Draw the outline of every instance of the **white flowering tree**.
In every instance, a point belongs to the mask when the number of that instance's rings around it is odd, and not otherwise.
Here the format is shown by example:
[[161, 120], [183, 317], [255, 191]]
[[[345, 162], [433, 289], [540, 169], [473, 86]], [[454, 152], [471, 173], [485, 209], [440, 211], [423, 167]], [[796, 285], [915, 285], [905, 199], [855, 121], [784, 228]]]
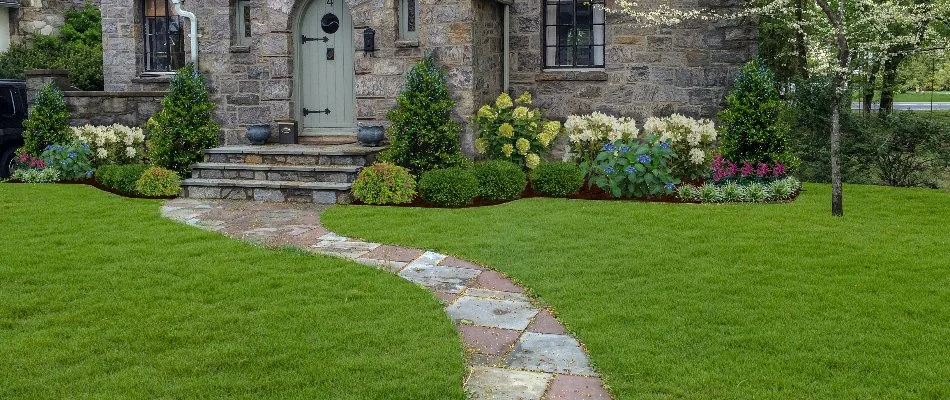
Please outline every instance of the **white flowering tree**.
[[[842, 102], [851, 102], [847, 95], [850, 82], [866, 70], [857, 66], [865, 60], [873, 58], [880, 61], [899, 56], [892, 49], [916, 48], [938, 33], [934, 22], [945, 21], [950, 14], [950, 0], [749, 0], [725, 11], [717, 9], [678, 8], [663, 4], [640, 4], [631, 0], [618, 0], [608, 11], [629, 16], [645, 26], [667, 26], [689, 21], [711, 21], [732, 20], [757, 16], [767, 16], [784, 21], [796, 30], [805, 41], [808, 51], [808, 61], [804, 67], [807, 73], [814, 75], [828, 74], [833, 76], [834, 92], [832, 96], [830, 146], [832, 193], [832, 216], [843, 216], [842, 181], [840, 161], [841, 122], [840, 115]], [[813, 16], [803, 18], [802, 13]]]

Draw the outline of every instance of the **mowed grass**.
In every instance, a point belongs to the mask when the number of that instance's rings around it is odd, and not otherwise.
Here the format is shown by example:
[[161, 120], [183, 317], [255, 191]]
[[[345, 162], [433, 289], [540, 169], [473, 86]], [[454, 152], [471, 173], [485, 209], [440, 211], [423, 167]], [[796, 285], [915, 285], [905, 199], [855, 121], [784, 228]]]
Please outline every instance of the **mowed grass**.
[[322, 216], [325, 224], [340, 233], [383, 242], [429, 248], [490, 265], [522, 282], [541, 300], [552, 305], [564, 323], [584, 342], [597, 368], [619, 399], [755, 399], [950, 399], [950, 193], [934, 190], [845, 185], [845, 218], [830, 217], [830, 188], [809, 183], [800, 198], [792, 204], [758, 205], [698, 205], [544, 199], [527, 199], [492, 207], [450, 210], [337, 205]]
[[161, 218], [159, 214], [160, 202], [120, 198], [86, 186], [0, 184], [0, 383], [0, 399], [117, 398], [462, 399], [463, 357], [460, 340], [436, 299], [425, 290], [388, 273], [334, 258], [261, 248]]

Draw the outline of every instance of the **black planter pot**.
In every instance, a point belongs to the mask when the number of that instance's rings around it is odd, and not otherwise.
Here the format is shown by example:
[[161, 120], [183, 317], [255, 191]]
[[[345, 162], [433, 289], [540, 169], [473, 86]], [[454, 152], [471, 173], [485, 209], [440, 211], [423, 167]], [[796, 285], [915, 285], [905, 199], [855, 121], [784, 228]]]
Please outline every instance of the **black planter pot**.
[[246, 126], [246, 137], [252, 144], [257, 145], [262, 145], [266, 143], [271, 135], [270, 126], [269, 124], [254, 124]]
[[379, 147], [385, 138], [385, 128], [382, 126], [360, 126], [358, 130], [357, 137], [358, 141], [363, 145], [369, 147]]

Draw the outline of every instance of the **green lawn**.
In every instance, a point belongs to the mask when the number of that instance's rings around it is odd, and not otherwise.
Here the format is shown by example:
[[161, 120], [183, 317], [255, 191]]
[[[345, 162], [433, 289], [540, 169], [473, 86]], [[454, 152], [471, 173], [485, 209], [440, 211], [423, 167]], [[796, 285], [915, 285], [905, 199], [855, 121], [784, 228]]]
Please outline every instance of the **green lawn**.
[[950, 398], [950, 193], [932, 190], [857, 186], [845, 186], [845, 218], [830, 218], [830, 187], [808, 183], [805, 193], [793, 204], [761, 205], [689, 205], [549, 199], [528, 199], [493, 207], [452, 210], [358, 206], [336, 206], [323, 215], [324, 224], [341, 233], [378, 241], [429, 248], [493, 266], [523, 283], [541, 300], [553, 306], [569, 329], [580, 337], [614, 393], [621, 399], [666, 398], [713, 399], [851, 399]]
[[436, 299], [425, 290], [388, 273], [333, 258], [261, 248], [160, 218], [160, 202], [125, 199], [84, 186], [0, 184], [0, 365], [0, 398], [18, 399], [105, 398], [296, 398], [319, 399], [461, 399], [464, 365], [461, 344], [451, 322]]

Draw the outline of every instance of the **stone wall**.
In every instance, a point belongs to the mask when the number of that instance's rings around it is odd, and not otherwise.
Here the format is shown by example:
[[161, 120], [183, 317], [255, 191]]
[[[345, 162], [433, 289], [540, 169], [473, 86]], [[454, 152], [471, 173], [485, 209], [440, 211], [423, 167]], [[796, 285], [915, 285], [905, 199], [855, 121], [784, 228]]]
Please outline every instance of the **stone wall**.
[[[600, 111], [616, 115], [632, 116], [639, 122], [651, 115], [666, 115], [676, 112], [691, 116], [713, 117], [719, 108], [721, 100], [741, 64], [755, 56], [757, 33], [755, 21], [711, 22], [689, 23], [670, 28], [644, 28], [621, 16], [608, 13], [606, 31], [605, 68], [599, 70], [563, 71], [542, 69], [542, 2], [538, 0], [516, 0], [513, 7], [511, 30], [511, 84], [513, 93], [533, 91], [536, 104], [544, 108], [549, 118], [565, 119], [568, 115]], [[677, 3], [684, 7], [730, 7], [735, 5], [734, 0], [711, 0], [700, 3], [694, 0]], [[651, 0], [638, 2], [648, 8]]]
[[15, 23], [11, 25], [11, 43], [22, 43], [29, 40], [33, 34], [51, 35], [57, 32], [64, 22], [64, 12], [71, 9], [80, 9], [87, 2], [95, 6], [99, 5], [99, 0], [22, 0], [19, 9], [11, 9]]
[[474, 94], [476, 107], [493, 102], [496, 97], [503, 91], [503, 63], [504, 43], [503, 6], [495, 1], [476, 1], [474, 33], [474, 55], [473, 59], [475, 75]]
[[38, 91], [44, 86], [51, 83], [55, 85], [63, 91], [65, 101], [72, 116], [70, 122], [71, 126], [92, 125], [109, 125], [117, 123], [128, 126], [143, 126], [148, 119], [157, 112], [161, 110], [161, 101], [166, 93], [162, 91], [124, 91], [118, 92], [96, 91], [71, 91], [67, 70], [32, 70], [27, 72], [26, 86], [28, 102], [32, 104]]

